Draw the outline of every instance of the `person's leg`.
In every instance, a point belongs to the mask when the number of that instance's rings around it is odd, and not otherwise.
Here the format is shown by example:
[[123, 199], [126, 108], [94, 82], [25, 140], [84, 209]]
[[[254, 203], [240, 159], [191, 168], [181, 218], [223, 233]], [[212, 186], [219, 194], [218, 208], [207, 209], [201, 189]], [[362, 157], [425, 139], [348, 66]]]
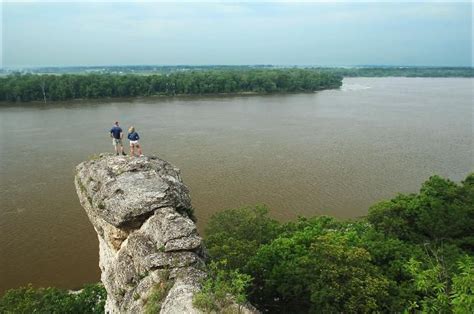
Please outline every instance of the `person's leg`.
[[142, 155], [142, 149], [140, 144], [137, 144], [137, 150], [138, 156]]
[[130, 154], [133, 158], [134, 154], [134, 145], [132, 144], [130, 144]]
[[118, 156], [119, 153], [118, 148], [118, 145], [115, 139], [112, 139], [113, 144], [115, 152]]

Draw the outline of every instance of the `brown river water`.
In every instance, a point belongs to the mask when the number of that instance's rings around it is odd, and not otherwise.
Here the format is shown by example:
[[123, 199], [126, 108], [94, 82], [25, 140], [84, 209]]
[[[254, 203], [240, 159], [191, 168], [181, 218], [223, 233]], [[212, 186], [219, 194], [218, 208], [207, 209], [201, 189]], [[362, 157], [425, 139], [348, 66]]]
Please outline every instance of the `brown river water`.
[[344, 218], [364, 216], [372, 203], [395, 196], [399, 192], [415, 192], [430, 175], [438, 174], [460, 181], [473, 169], [473, 79], [447, 78], [345, 78], [343, 88], [310, 94], [132, 99], [116, 101], [77, 101], [49, 104], [0, 104], [0, 291], [28, 284], [73, 288], [99, 280], [98, 245], [95, 233], [77, 199], [73, 183], [74, 166], [94, 154], [113, 150], [108, 132], [114, 120], [119, 120], [124, 129], [133, 124], [139, 133], [145, 154], [156, 154], [180, 168], [185, 182], [189, 187], [201, 232], [212, 214], [223, 209], [263, 203], [269, 206], [272, 216], [283, 221], [299, 216], [328, 215]]

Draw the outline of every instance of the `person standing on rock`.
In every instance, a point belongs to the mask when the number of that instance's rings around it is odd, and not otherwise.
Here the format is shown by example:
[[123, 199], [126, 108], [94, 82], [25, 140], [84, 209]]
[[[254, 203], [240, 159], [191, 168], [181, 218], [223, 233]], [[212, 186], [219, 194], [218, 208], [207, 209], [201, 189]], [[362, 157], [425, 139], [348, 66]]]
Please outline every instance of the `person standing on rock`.
[[122, 143], [123, 133], [118, 121], [117, 120], [114, 124], [114, 125], [110, 131], [110, 137], [112, 138], [112, 142], [115, 149], [116, 155], [119, 155], [119, 145], [120, 147], [120, 151], [122, 155], [126, 155], [124, 151], [124, 148]]
[[[140, 145], [138, 141], [140, 138], [138, 133], [136, 132], [134, 127], [132, 126], [131, 126], [128, 131], [128, 138], [130, 141], [130, 154], [131, 156], [135, 156], [135, 151], [137, 154], [137, 156], [142, 156], [142, 150]], [[135, 150], [136, 148], [136, 152]]]

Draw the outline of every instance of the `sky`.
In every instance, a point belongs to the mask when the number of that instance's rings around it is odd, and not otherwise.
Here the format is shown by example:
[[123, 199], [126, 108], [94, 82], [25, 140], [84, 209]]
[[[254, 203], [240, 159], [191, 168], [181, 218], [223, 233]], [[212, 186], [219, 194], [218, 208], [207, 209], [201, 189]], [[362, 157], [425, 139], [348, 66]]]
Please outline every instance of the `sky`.
[[227, 64], [231, 65], [254, 64], [341, 66], [362, 65], [466, 66], [472, 66], [473, 54], [472, 22], [473, 6], [470, 1], [458, 2], [356, 2], [318, 2], [312, 1], [300, 2], [282, 1], [278, 2], [178, 1], [171, 2], [141, 1], [99, 2], [89, 1], [77, 2], [23, 1], [1, 0], [1, 67], [121, 65], [179, 65]]

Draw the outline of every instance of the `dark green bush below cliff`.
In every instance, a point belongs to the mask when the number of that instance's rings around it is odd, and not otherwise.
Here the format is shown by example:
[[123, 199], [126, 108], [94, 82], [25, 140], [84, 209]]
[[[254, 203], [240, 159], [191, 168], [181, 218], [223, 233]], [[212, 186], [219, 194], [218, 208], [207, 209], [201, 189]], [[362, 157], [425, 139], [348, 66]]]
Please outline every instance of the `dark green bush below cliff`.
[[100, 284], [86, 285], [79, 293], [71, 293], [65, 290], [54, 288], [35, 288], [30, 285], [22, 288], [9, 290], [0, 298], [0, 313], [11, 314], [15, 314], [22, 313], [26, 314], [33, 313], [56, 313], [60, 314], [67, 313], [75, 314], [80, 313], [104, 313], [104, 308], [106, 297], [106, 292], [104, 287]]

